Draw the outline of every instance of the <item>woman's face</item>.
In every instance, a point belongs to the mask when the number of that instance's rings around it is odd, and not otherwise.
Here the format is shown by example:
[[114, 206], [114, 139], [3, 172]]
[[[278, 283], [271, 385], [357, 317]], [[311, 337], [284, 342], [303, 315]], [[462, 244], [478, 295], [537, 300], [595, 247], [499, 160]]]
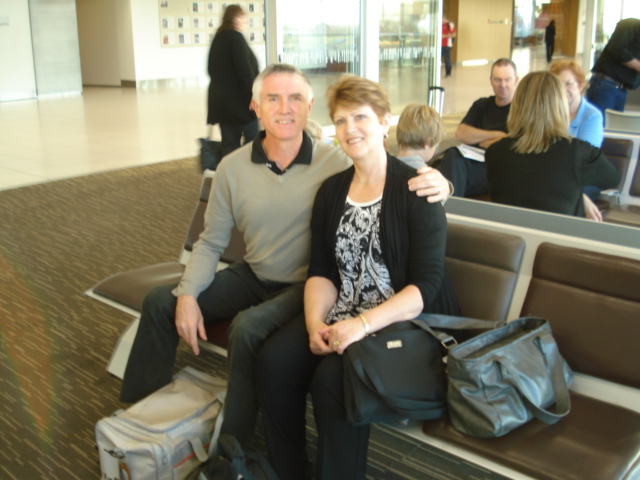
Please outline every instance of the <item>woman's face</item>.
[[381, 121], [373, 109], [367, 104], [352, 106], [337, 105], [333, 118], [336, 131], [336, 137], [345, 153], [353, 160], [364, 158], [372, 154], [377, 155], [384, 150], [384, 135], [388, 133], [390, 124], [390, 114], [385, 115]]
[[576, 112], [581, 102], [581, 95], [582, 85], [579, 84], [575, 76], [571, 70], [565, 68], [558, 76], [566, 91], [570, 111], [572, 114]]
[[233, 23], [235, 29], [239, 31], [242, 31], [246, 29], [248, 22], [246, 15], [239, 15], [234, 18]]

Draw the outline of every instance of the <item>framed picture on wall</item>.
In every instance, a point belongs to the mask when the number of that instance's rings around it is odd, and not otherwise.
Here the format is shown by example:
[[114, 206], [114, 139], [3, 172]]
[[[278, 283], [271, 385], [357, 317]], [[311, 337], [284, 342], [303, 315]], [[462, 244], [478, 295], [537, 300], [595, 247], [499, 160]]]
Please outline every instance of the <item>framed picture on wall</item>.
[[264, 39], [263, 30], [264, 4], [258, 1], [248, 1], [236, 2], [216, 0], [212, 1], [184, 0], [158, 0], [159, 28], [161, 47], [165, 48], [177, 48], [189, 46], [201, 47], [210, 42], [221, 22], [221, 18], [227, 6], [233, 3], [239, 5], [247, 14], [251, 34], [247, 33], [248, 41], [261, 43]]

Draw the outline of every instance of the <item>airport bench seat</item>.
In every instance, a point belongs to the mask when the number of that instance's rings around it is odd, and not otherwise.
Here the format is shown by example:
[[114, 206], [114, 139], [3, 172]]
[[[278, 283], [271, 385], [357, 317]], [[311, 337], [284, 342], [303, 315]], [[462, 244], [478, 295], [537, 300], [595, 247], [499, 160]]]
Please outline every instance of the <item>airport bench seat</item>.
[[[204, 227], [204, 215], [207, 206], [213, 178], [213, 174], [209, 172], [204, 175], [198, 200], [187, 234], [182, 250], [177, 261], [155, 264], [115, 274], [101, 281], [86, 291], [85, 295], [114, 307], [131, 315], [136, 318], [133, 323], [137, 322], [141, 311], [144, 298], [154, 288], [162, 285], [177, 284], [182, 276], [190, 253]], [[241, 260], [245, 252], [245, 244], [241, 234], [234, 226], [229, 245], [221, 256], [222, 267]], [[227, 346], [227, 336], [226, 332], [231, 320], [207, 327], [207, 332], [210, 342], [224, 350]], [[116, 356], [121, 357], [118, 361], [121, 365], [126, 362], [129, 347], [120, 346], [120, 340], [110, 363], [110, 371]], [[209, 342], [200, 342], [204, 349], [208, 347]], [[119, 376], [121, 373], [111, 372]], [[131, 324], [127, 331], [131, 329]]]
[[614, 137], [614, 132], [605, 132], [602, 150], [609, 160], [621, 170], [622, 174], [621, 181], [616, 190], [604, 190], [598, 202], [598, 207], [601, 209], [604, 221], [629, 226], [640, 227], [640, 164], [637, 157], [640, 153], [640, 135], [627, 134], [627, 135], [619, 133]]
[[[521, 314], [539, 316], [548, 319], [562, 355], [576, 372], [635, 388], [640, 388], [640, 357], [637, 343], [640, 333], [640, 261], [544, 243], [538, 247], [533, 268], [533, 276], [527, 291]], [[427, 436], [459, 447], [466, 451], [540, 480], [630, 480], [640, 478], [640, 413], [584, 395], [571, 392], [571, 413], [555, 425], [550, 426], [535, 420], [500, 438], [480, 439], [455, 432], [447, 418], [424, 422], [423, 431]]]

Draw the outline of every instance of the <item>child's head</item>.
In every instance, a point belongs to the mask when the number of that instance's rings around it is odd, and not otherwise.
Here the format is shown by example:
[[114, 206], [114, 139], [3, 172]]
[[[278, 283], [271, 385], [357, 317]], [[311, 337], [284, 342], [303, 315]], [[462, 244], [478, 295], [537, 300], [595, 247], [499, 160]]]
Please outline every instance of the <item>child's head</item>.
[[324, 140], [323, 139], [323, 131], [321, 125], [313, 119], [309, 118], [306, 125], [305, 130], [312, 140], [313, 139], [320, 141]]
[[400, 116], [396, 129], [396, 136], [398, 145], [400, 149], [406, 149], [419, 150], [427, 147], [435, 147], [444, 139], [445, 131], [440, 115], [434, 109], [427, 105], [419, 104], [410, 104], [405, 108]]

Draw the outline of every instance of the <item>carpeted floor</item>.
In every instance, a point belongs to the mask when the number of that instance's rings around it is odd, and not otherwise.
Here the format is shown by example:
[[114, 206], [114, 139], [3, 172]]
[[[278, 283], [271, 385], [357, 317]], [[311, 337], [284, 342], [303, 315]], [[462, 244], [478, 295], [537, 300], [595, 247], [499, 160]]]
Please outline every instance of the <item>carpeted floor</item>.
[[[107, 373], [105, 368], [116, 340], [130, 320], [128, 316], [83, 296], [83, 291], [112, 273], [177, 258], [198, 194], [201, 177], [195, 158], [65, 180], [0, 192], [0, 431], [0, 479], [71, 479], [88, 480], [100, 478], [100, 470], [94, 446], [94, 426], [97, 420], [123, 406], [116, 402], [120, 381]], [[468, 465], [381, 425], [372, 430], [369, 477], [379, 479], [469, 479], [496, 480], [502, 477]], [[178, 368], [188, 364], [221, 376], [225, 376], [223, 359], [207, 352], [197, 359], [183, 347], [178, 356]], [[264, 445], [259, 435], [256, 440], [257, 449]], [[311, 427], [308, 433], [312, 443], [314, 434]]]

